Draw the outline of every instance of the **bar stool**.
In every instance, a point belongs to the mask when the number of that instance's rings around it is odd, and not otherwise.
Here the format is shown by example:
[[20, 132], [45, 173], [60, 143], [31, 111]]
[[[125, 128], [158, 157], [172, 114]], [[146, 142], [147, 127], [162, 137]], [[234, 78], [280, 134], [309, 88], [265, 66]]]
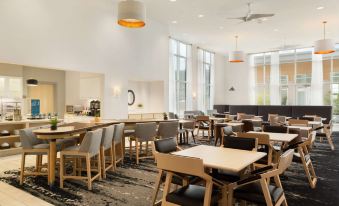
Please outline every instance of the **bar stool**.
[[[113, 125], [111, 125], [111, 126], [103, 128], [103, 132], [102, 137], [100, 148], [101, 162], [101, 166], [103, 178], [106, 178], [106, 171], [112, 168], [113, 172], [114, 170], [114, 161], [113, 144], [113, 138], [115, 126]], [[109, 151], [109, 157], [110, 161], [106, 167], [106, 157], [105, 152]]]
[[[154, 158], [153, 154], [149, 155], [148, 154], [148, 143], [154, 141], [157, 135], [157, 131], [156, 130], [157, 126], [155, 122], [150, 122], [152, 123], [137, 123], [135, 129], [135, 133], [134, 135], [130, 137], [130, 146], [129, 150], [130, 156], [130, 160], [132, 157], [132, 144], [133, 140], [135, 143], [136, 163], [139, 164], [139, 159], [152, 158]], [[143, 151], [142, 150], [142, 143], [146, 141], [146, 145], [145, 152], [144, 156], [140, 156], [139, 152]], [[140, 142], [140, 147], [139, 145]]]
[[[96, 130], [87, 132], [81, 144], [82, 145], [69, 147], [64, 150], [60, 151], [60, 187], [63, 188], [64, 180], [69, 179], [87, 180], [88, 190], [92, 190], [92, 183], [95, 179], [99, 178], [101, 181], [101, 168], [100, 147], [103, 131], [101, 128]], [[65, 162], [68, 156], [74, 157], [71, 159], [78, 158], [86, 158], [86, 166], [87, 176], [81, 176], [81, 172], [79, 176], [77, 176], [75, 174], [71, 176], [66, 174], [64, 170]], [[95, 170], [91, 169], [91, 159], [97, 156], [98, 158], [97, 162], [98, 164], [97, 169]], [[92, 178], [91, 171], [97, 171], [97, 174]], [[77, 167], [76, 161], [74, 166], [73, 171], [76, 171]], [[81, 163], [80, 161], [80, 166], [82, 166]]]
[[[124, 130], [125, 124], [123, 123], [119, 123], [121, 124], [116, 124], [115, 126], [113, 140], [113, 147], [112, 145], [113, 151], [114, 165], [114, 169], [116, 169], [116, 164], [120, 162], [123, 164], [124, 160], [124, 144], [123, 140], [124, 136]], [[118, 153], [120, 153], [120, 157], [118, 159], [117, 157]]]

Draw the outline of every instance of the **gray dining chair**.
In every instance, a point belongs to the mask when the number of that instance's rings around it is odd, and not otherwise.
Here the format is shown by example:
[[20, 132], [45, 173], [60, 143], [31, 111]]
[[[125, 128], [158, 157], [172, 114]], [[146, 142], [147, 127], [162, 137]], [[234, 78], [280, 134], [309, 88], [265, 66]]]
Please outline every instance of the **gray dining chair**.
[[[114, 162], [113, 143], [114, 131], [115, 127], [116, 126], [113, 125], [103, 128], [103, 132], [101, 141], [100, 150], [101, 160], [101, 164], [102, 174], [103, 178], [106, 178], [106, 171], [109, 171], [107, 170], [112, 169], [113, 172], [114, 170]], [[106, 165], [106, 157], [110, 157], [109, 158], [110, 162], [107, 162], [108, 164]], [[109, 153], [108, 156], [106, 156], [107, 151]]]
[[[100, 148], [103, 131], [101, 128], [96, 130], [87, 132], [81, 144], [76, 146], [69, 147], [65, 149], [60, 152], [60, 187], [63, 188], [64, 186], [64, 180], [68, 179], [87, 180], [88, 190], [92, 190], [92, 182], [97, 179], [101, 180], [101, 165]], [[72, 175], [67, 175], [64, 170], [66, 161], [69, 156], [72, 159], [77, 158], [85, 158], [86, 162], [86, 166], [87, 176], [81, 176], [81, 171], [78, 176]], [[91, 159], [97, 158], [97, 168], [92, 170], [91, 166]], [[76, 161], [74, 165], [73, 171], [77, 171], [78, 161]], [[97, 174], [92, 177], [91, 171], [97, 172]], [[80, 170], [82, 166], [81, 159], [80, 160]], [[75, 172], [72, 173], [75, 174]]]
[[[149, 154], [149, 142], [153, 142], [155, 139], [157, 135], [157, 126], [155, 122], [150, 122], [152, 123], [137, 123], [135, 127], [135, 133], [134, 135], [130, 137], [130, 145], [129, 150], [130, 160], [132, 157], [132, 143], [135, 142], [135, 146], [136, 162], [138, 165], [140, 159], [150, 158], [154, 158], [153, 153]], [[138, 153], [142, 153], [142, 144], [146, 142], [145, 153], [142, 155]]]
[[158, 132], [158, 137], [160, 137], [160, 139], [168, 138], [173, 137], [178, 137], [178, 131], [179, 123], [176, 121], [172, 121], [174, 122], [161, 122], [159, 123]]
[[[49, 160], [49, 144], [40, 139], [38, 139], [36, 135], [32, 131], [40, 128], [27, 128], [19, 131], [20, 139], [22, 147], [22, 152], [21, 150], [22, 157], [21, 162], [20, 183], [22, 186], [24, 179], [25, 176], [32, 176], [47, 175], [48, 177], [48, 173], [45, 173], [41, 172], [42, 166], [42, 161], [43, 155], [46, 155]], [[36, 156], [36, 165], [35, 172], [25, 172], [25, 164], [26, 156], [28, 155], [32, 155]], [[47, 167], [48, 169], [48, 164]]]
[[[113, 151], [114, 165], [114, 169], [116, 169], [116, 164], [120, 162], [121, 162], [122, 165], [124, 162], [124, 131], [125, 125], [124, 123], [120, 123], [115, 125], [113, 141]], [[120, 153], [119, 155], [118, 157], [118, 153]]]

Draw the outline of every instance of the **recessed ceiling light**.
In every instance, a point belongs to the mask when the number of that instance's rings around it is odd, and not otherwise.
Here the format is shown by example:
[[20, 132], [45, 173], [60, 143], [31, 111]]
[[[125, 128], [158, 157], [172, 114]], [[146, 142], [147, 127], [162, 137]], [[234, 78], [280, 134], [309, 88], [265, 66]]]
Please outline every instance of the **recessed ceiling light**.
[[172, 21], [173, 24], [177, 24], [177, 21], [173, 20], [175, 21]]
[[272, 30], [275, 32], [276, 32], [280, 31], [277, 29]]
[[325, 8], [324, 6], [320, 6], [315, 9], [320, 10], [321, 10]]
[[198, 16], [199, 18], [203, 18], [205, 16], [203, 14], [199, 14]]
[[176, 0], [168, 0], [171, 2], [176, 2]]

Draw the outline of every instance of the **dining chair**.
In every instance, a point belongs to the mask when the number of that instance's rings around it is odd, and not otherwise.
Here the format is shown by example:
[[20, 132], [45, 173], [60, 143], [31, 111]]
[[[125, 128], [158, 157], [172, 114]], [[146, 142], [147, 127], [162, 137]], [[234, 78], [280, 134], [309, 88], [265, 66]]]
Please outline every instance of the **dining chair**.
[[224, 126], [226, 127], [222, 127], [221, 130], [221, 135], [222, 137], [221, 142], [221, 146], [223, 143], [225, 138], [228, 137], [233, 137], [237, 135], [233, 130], [234, 128], [231, 126]]
[[238, 121], [243, 120], [254, 119], [255, 115], [247, 114], [240, 114], [238, 120]]
[[254, 163], [255, 167], [263, 167], [271, 165], [272, 163], [274, 148], [273, 150], [273, 145], [271, 142], [268, 134], [252, 133], [239, 133], [238, 132], [237, 137], [250, 138], [256, 138], [258, 141], [258, 147], [257, 151], [267, 153], [267, 155], [261, 159]]
[[120, 162], [121, 162], [122, 165], [124, 162], [124, 131], [125, 125], [124, 123], [120, 123], [120, 124], [113, 125], [115, 126], [113, 138], [113, 149], [114, 167], [114, 171], [117, 167], [116, 164]]
[[[88, 190], [92, 190], [92, 182], [96, 179], [101, 180], [101, 162], [100, 147], [103, 133], [103, 129], [98, 129], [94, 131], [88, 131], [85, 135], [83, 140], [80, 145], [70, 147], [66, 148], [60, 152], [60, 187], [63, 188], [64, 186], [64, 182], [66, 179], [87, 180]], [[73, 174], [68, 176], [65, 170], [65, 165], [67, 158], [71, 158], [74, 162], [73, 163]], [[81, 176], [82, 167], [82, 163], [81, 158], [84, 158], [86, 163], [86, 168], [87, 176]], [[92, 159], [97, 162], [97, 168], [95, 169], [91, 168], [91, 161]], [[75, 175], [78, 168], [80, 172], [78, 176]], [[97, 174], [92, 177], [92, 171], [97, 172]], [[79, 160], [81, 161], [77, 161], [77, 157]], [[97, 160], [95, 159], [97, 156]]]
[[[50, 172], [46, 173], [41, 172], [42, 164], [42, 159], [45, 154], [49, 160], [49, 144], [40, 139], [38, 139], [36, 135], [32, 131], [39, 128], [26, 128], [28, 129], [23, 129], [19, 131], [20, 139], [22, 147], [22, 151], [21, 152], [22, 156], [21, 161], [20, 184], [21, 186], [23, 183], [25, 175], [26, 176], [50, 175], [49, 174], [49, 173]], [[25, 169], [25, 164], [26, 156], [28, 155], [32, 155], [36, 156], [36, 159], [35, 172], [26, 172]], [[48, 165], [47, 163], [47, 168], [49, 168]]]
[[327, 124], [324, 124], [323, 126], [316, 128], [313, 130], [317, 131], [316, 136], [320, 137], [320, 139], [322, 143], [322, 139], [325, 138], [327, 139], [328, 143], [330, 146], [331, 150], [333, 150], [335, 149], [332, 137], [333, 137], [333, 120], [329, 120], [331, 121]]
[[[241, 200], [242, 205], [246, 205], [247, 201], [253, 203], [260, 205], [275, 206], [283, 205], [287, 206], [287, 202], [282, 185], [280, 179], [279, 175], [283, 173], [291, 164], [293, 156], [293, 150], [288, 150], [281, 155], [280, 160], [278, 166], [276, 165], [270, 166], [253, 171], [247, 176], [236, 182], [232, 183], [228, 185], [228, 205], [233, 205], [234, 198], [240, 200]], [[271, 184], [270, 178], [274, 179], [274, 184]]]
[[252, 138], [234, 137], [230, 136], [224, 138], [223, 146], [224, 148], [228, 148], [244, 150], [252, 151], [256, 151], [258, 147], [258, 139], [256, 138]]
[[[113, 125], [103, 128], [103, 132], [101, 142], [100, 148], [101, 162], [101, 166], [102, 174], [103, 178], [106, 178], [106, 170], [107, 172], [110, 168], [113, 172], [114, 170], [114, 162], [113, 143], [113, 138], [115, 126]], [[108, 165], [106, 165], [106, 157], [110, 160], [108, 163]], [[106, 155], [107, 152], [110, 154], [107, 156]]]
[[301, 120], [314, 121], [315, 116], [309, 116], [305, 117], [300, 117], [297, 119]]
[[293, 158], [293, 162], [295, 162], [303, 165], [304, 170], [308, 179], [308, 180], [310, 187], [314, 189], [316, 186], [317, 181], [317, 177], [313, 166], [309, 149], [312, 143], [312, 139], [314, 139], [316, 134], [315, 130], [309, 134], [309, 135], [307, 139], [290, 145], [289, 146], [286, 150], [291, 149], [295, 149], [298, 151], [294, 153]]
[[190, 133], [192, 137], [192, 138], [194, 142], [195, 143], [196, 143], [195, 139], [195, 135], [194, 134], [195, 129], [196, 125], [195, 127], [196, 122], [194, 121], [191, 121], [183, 123], [183, 128], [185, 131], [186, 142], [188, 143], [189, 135]]
[[[157, 153], [164, 153], [169, 154], [176, 151], [180, 151], [181, 149], [177, 144], [175, 137], [170, 137], [172, 138], [167, 138], [156, 140], [154, 141], [153, 148], [154, 155], [155, 157]], [[165, 182], [166, 174], [162, 169], [157, 169], [159, 170], [155, 184], [155, 188], [154, 193], [152, 199], [152, 205], [156, 205], [160, 202], [156, 202], [157, 197], [160, 189], [160, 185]], [[173, 177], [172, 184], [178, 185], [182, 186], [184, 183], [183, 177], [181, 176], [174, 175]]]
[[263, 131], [265, 132], [278, 133], [286, 133], [288, 132], [288, 128], [284, 126], [276, 126], [266, 125], [263, 127]]
[[[213, 188], [213, 186], [220, 188], [224, 186], [223, 184], [216, 180], [212, 178], [209, 174], [205, 173], [205, 170], [202, 159], [180, 156], [168, 154], [158, 153], [156, 154], [157, 168], [166, 171], [166, 179], [163, 194], [162, 201], [162, 205], [186, 205], [205, 206], [216, 205], [220, 199], [219, 190]], [[178, 174], [185, 175], [190, 175], [195, 176], [200, 178], [204, 181], [204, 185], [197, 185], [186, 182], [184, 186], [174, 190], [175, 191], [170, 191], [173, 178], [173, 176]]]
[[254, 130], [253, 122], [250, 120], [242, 120], [243, 125], [244, 123], [243, 128], [243, 132], [255, 131]]
[[308, 120], [298, 119], [289, 119], [288, 124], [291, 126], [302, 126], [307, 127], [308, 125]]
[[[129, 150], [130, 160], [132, 157], [132, 143], [135, 142], [135, 148], [136, 160], [136, 164], [139, 164], [139, 160], [142, 159], [150, 158], [154, 158], [153, 154], [151, 153], [150, 155], [149, 150], [149, 142], [151, 142], [151, 143], [156, 139], [157, 135], [157, 125], [154, 121], [149, 123], [137, 123], [135, 127], [135, 131], [134, 135], [130, 136], [130, 145]], [[146, 142], [145, 150], [145, 154], [141, 156], [142, 148], [142, 144]]]
[[[210, 142], [212, 126], [210, 121], [210, 117], [208, 116], [197, 116], [196, 118], [197, 128], [198, 126], [197, 134], [198, 140], [202, 141], [206, 141]], [[204, 136], [204, 132], [207, 131], [208, 133], [208, 135], [206, 139]], [[201, 130], [202, 132], [202, 136], [200, 139], [199, 136]]]
[[157, 134], [160, 139], [172, 137], [174, 137], [178, 138], [178, 131], [179, 123], [176, 121], [172, 121], [174, 122], [160, 122], [159, 125]]

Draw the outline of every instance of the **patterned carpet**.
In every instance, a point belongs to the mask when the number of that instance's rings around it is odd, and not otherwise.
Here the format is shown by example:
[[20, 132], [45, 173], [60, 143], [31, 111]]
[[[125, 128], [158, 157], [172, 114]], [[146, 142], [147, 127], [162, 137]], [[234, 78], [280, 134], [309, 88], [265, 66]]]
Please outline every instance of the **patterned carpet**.
[[[52, 192], [49, 188], [46, 177], [27, 177], [24, 185], [20, 186], [18, 182], [18, 170], [7, 171], [0, 175], [0, 180], [14, 186], [55, 205], [130, 205], [128, 206], [136, 205], [140, 206], [147, 205], [151, 205], [151, 199], [154, 187], [154, 183], [157, 173], [153, 160], [142, 160], [140, 164], [136, 165], [127, 158], [123, 166], [119, 166], [117, 171], [108, 173], [107, 179], [94, 182], [92, 191], [88, 191], [85, 183], [74, 181], [66, 181], [64, 190], [56, 188]], [[339, 205], [339, 159], [336, 158], [339, 156], [339, 133], [334, 138], [337, 150], [331, 151], [326, 142], [321, 143], [317, 142], [312, 154], [312, 158], [316, 172], [319, 178], [316, 189], [311, 189], [308, 184], [302, 165], [294, 163], [285, 174], [288, 177], [282, 181], [289, 205], [302, 206], [329, 205]]]

